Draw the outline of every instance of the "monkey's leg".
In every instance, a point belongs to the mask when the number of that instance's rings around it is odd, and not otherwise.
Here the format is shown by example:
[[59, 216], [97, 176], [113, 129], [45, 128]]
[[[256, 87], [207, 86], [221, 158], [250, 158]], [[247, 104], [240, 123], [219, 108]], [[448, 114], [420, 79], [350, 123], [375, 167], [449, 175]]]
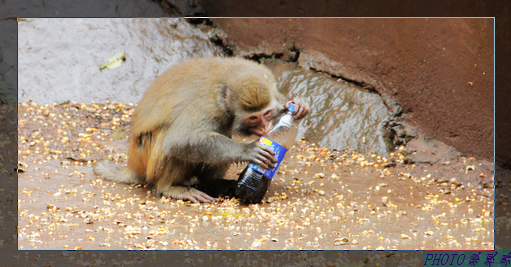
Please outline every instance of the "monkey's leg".
[[172, 157], [162, 149], [162, 145], [165, 135], [165, 131], [157, 130], [152, 132], [152, 135], [144, 145], [143, 150], [144, 156], [140, 159], [147, 159], [147, 166], [145, 170], [146, 176], [146, 180], [155, 188], [157, 193], [171, 198], [189, 200], [193, 202], [211, 202], [216, 200], [214, 198], [199, 190], [189, 186], [184, 186], [185, 184], [189, 185], [192, 181], [193, 176], [193, 165], [185, 162], [179, 158]]
[[235, 196], [235, 191], [237, 184], [237, 180], [233, 180], [223, 179], [226, 173], [230, 166], [229, 164], [220, 164], [212, 166], [205, 164], [199, 164], [195, 166], [194, 173], [198, 178], [199, 182], [196, 186], [196, 188], [214, 197], [231, 196]]
[[166, 160], [162, 171], [161, 172], [161, 176], [157, 177], [153, 177], [154, 183], [154, 187], [157, 193], [171, 198], [178, 199], [188, 200], [195, 203], [202, 202], [212, 202], [216, 200], [209, 195], [195, 188], [187, 186], [183, 186], [184, 183], [188, 182], [193, 178], [192, 171], [193, 167], [180, 161], [174, 160]]

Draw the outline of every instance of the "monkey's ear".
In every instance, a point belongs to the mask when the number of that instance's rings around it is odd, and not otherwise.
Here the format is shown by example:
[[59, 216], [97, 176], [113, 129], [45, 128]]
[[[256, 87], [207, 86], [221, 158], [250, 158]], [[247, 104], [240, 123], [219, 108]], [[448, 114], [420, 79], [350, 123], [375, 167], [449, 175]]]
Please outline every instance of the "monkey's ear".
[[220, 103], [228, 110], [232, 110], [232, 94], [231, 90], [229, 90], [228, 86], [224, 84], [221, 89], [219, 96], [219, 103]]

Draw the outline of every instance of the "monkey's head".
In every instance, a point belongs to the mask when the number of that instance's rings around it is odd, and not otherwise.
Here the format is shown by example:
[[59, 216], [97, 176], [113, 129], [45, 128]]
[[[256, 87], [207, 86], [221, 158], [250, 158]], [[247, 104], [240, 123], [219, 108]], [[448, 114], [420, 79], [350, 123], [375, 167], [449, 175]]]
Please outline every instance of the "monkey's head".
[[241, 79], [237, 87], [233, 92], [231, 99], [231, 103], [234, 107], [235, 114], [234, 131], [238, 134], [244, 136], [249, 136], [255, 134], [260, 136], [265, 134], [271, 129], [271, 120], [283, 110], [282, 104], [278, 102], [276, 83], [272, 74], [265, 74], [261, 75], [250, 75]]

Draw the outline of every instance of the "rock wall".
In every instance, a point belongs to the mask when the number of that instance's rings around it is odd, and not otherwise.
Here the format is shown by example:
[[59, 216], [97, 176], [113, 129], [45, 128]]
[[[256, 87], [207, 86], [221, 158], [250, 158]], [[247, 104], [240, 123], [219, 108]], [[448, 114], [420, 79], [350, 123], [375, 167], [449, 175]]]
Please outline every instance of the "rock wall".
[[[124, 103], [137, 103], [153, 80], [170, 67], [184, 60], [199, 57], [207, 57], [224, 55], [222, 49], [211, 43], [206, 35], [181, 18], [31, 18], [21, 19], [18, 25], [18, 101], [24, 102], [32, 100], [40, 104], [60, 103], [69, 100], [87, 103], [96, 102], [104, 102], [107, 98]], [[125, 59], [119, 67], [114, 69], [102, 68], [112, 57], [121, 53], [125, 53]]]
[[403, 112], [402, 116], [405, 120], [418, 128], [421, 134], [441, 141], [471, 156], [493, 159], [494, 123], [493, 113], [494, 105], [494, 24], [492, 18], [463, 18], [445, 19], [441, 18], [419, 19], [362, 19], [348, 18], [322, 19], [281, 18], [277, 19], [216, 19], [212, 20], [226, 33], [224, 43], [231, 48], [235, 55], [246, 56], [275, 56], [289, 61], [297, 60], [303, 67], [315, 69], [356, 83], [379, 93], [389, 108]]

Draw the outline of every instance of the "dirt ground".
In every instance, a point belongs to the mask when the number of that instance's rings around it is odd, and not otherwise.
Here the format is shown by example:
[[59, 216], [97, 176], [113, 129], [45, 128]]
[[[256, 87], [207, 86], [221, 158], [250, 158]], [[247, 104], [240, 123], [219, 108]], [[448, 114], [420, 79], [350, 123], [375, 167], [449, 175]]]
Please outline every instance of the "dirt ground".
[[[493, 161], [493, 124], [494, 90], [493, 45], [493, 19], [302, 19], [297, 19], [216, 19], [212, 20], [228, 35], [223, 37], [225, 43], [231, 47], [235, 55], [248, 56], [252, 55], [267, 56], [276, 55], [288, 60], [298, 60], [302, 57], [309, 61], [308, 66], [327, 73], [360, 83], [380, 93], [388, 106], [394, 101], [403, 108], [403, 118], [416, 126], [425, 135], [443, 142], [470, 156], [481, 157]], [[297, 51], [300, 57], [294, 59]]]
[[[364, 46], [360, 50], [340, 51], [321, 34], [311, 29], [332, 30], [328, 26], [310, 22], [299, 25], [300, 38], [284, 40], [281, 57], [300, 62], [320, 71], [355, 82], [381, 94], [389, 106], [392, 100], [404, 108], [404, 118], [416, 124], [422, 132], [454, 146], [469, 156], [432, 164], [401, 164], [408, 151], [403, 147], [387, 158], [347, 151], [336, 151], [305, 142], [297, 143], [263, 202], [257, 205], [246, 205], [235, 199], [225, 199], [213, 204], [194, 204], [160, 197], [144, 186], [123, 185], [110, 183], [92, 174], [92, 167], [97, 160], [111, 160], [125, 165], [127, 124], [132, 107], [117, 103], [91, 105], [76, 103], [42, 106], [32, 103], [21, 103], [19, 145], [20, 167], [18, 199], [18, 249], [121, 250], [141, 249], [190, 250], [245, 249], [268, 250], [333, 250], [454, 249], [494, 249], [493, 164], [484, 159], [489, 137], [494, 138], [487, 130], [488, 118], [487, 95], [474, 94], [487, 79], [473, 79], [465, 83], [475, 90], [455, 94], [439, 89], [459, 85], [460, 81], [444, 81], [451, 77], [441, 70], [430, 73], [431, 67], [442, 62], [437, 58], [440, 45], [455, 45], [447, 41], [419, 54], [421, 58], [397, 57], [382, 50], [374, 50], [375, 44], [361, 34], [350, 32], [330, 32], [329, 38], [338, 43], [362, 39]], [[340, 65], [313, 60], [318, 51], [330, 62], [357, 60], [369, 54], [369, 60], [356, 64], [346, 62], [344, 70], [335, 69]], [[424, 48], [421, 44], [410, 42], [401, 46], [403, 53]], [[274, 44], [265, 43], [255, 54], [270, 55]], [[276, 31], [268, 38], [280, 46], [277, 25], [262, 25]], [[254, 54], [250, 47], [242, 50], [237, 42], [232, 50], [243, 55]], [[508, 201], [505, 195], [498, 198], [499, 210], [506, 212]], [[233, 166], [227, 178], [236, 179], [243, 166]], [[383, 34], [376, 40], [387, 45], [407, 43], [393, 39], [389, 44]], [[456, 72], [458, 61], [441, 61]], [[450, 107], [445, 99], [454, 100], [462, 109]], [[419, 76], [418, 81], [411, 81], [405, 70]], [[470, 47], [470, 43], [465, 46], [479, 54], [485, 47]], [[457, 51], [442, 55], [454, 58], [464, 51]], [[459, 145], [458, 140], [472, 142], [466, 149]], [[405, 89], [395, 84], [406, 84], [415, 89]], [[507, 218], [497, 218], [500, 223], [508, 224]], [[502, 190], [509, 190], [509, 184], [500, 184]], [[400, 27], [397, 22], [384, 27]], [[465, 120], [467, 111], [473, 120]], [[467, 32], [474, 25], [465, 24]], [[292, 28], [284, 34], [295, 34]], [[334, 37], [345, 33], [345, 39]], [[471, 113], [470, 105], [479, 112]], [[441, 137], [449, 131], [449, 139]], [[505, 241], [510, 235], [498, 237]], [[313, 46], [319, 50], [306, 49]]]
[[[158, 196], [148, 187], [141, 185], [114, 184], [92, 174], [92, 166], [98, 161], [107, 160], [126, 165], [127, 154], [126, 139], [130, 118], [135, 106], [114, 102], [88, 105], [75, 102], [40, 106], [34, 102], [19, 104], [18, 150], [19, 154], [18, 199], [18, 248], [25, 250], [37, 249], [54, 250], [108, 250], [155, 249], [178, 250], [237, 250], [241, 249], [274, 250], [313, 250], [494, 249], [494, 221], [493, 164], [488, 161], [462, 157], [436, 164], [402, 164], [408, 151], [403, 147], [388, 157], [381, 157], [371, 153], [359, 154], [353, 151], [335, 151], [302, 141], [293, 147], [273, 181], [262, 204], [245, 205], [235, 198], [221, 199], [216, 203], [195, 204]], [[227, 174], [227, 179], [236, 179], [244, 166], [233, 166]], [[507, 205], [507, 199], [502, 199], [501, 205]]]
[[[58, 252], [57, 254], [51, 251], [42, 251], [38, 250], [33, 252], [22, 252], [16, 251], [7, 259], [3, 259], [4, 264], [10, 260], [17, 264], [22, 263], [49, 266], [57, 265], [61, 264], [66, 265], [73, 263], [83, 265], [105, 264], [104, 260], [109, 264], [111, 263], [115, 265], [133, 265], [145, 263], [154, 262], [155, 254], [140, 254], [130, 253], [131, 257], [124, 257], [125, 252], [121, 258], [121, 253], [116, 254], [118, 258], [110, 262], [110, 258], [105, 258], [104, 253], [93, 251], [85, 251], [78, 253]], [[185, 263], [200, 266], [208, 266], [213, 263], [223, 262], [228, 266], [233, 266], [237, 260], [244, 259], [245, 262], [258, 263], [264, 261], [281, 266], [321, 266], [311, 261], [311, 253], [299, 254], [296, 252], [284, 252], [278, 255], [283, 256], [277, 259], [274, 255], [267, 255], [263, 252], [255, 255], [242, 253], [236, 254], [230, 260], [228, 265], [226, 261], [221, 261], [226, 257], [221, 253], [212, 253], [199, 255], [193, 252], [185, 252], [181, 254], [163, 251], [158, 258], [160, 264], [170, 264], [173, 260], [177, 264], [183, 262], [177, 262], [176, 257], [183, 259]], [[436, 4], [431, 6], [431, 3], [419, 4], [414, 3], [404, 5], [401, 3], [394, 5], [393, 12], [399, 12], [391, 14], [409, 14], [424, 15], [423, 11], [426, 9], [430, 10], [433, 9], [437, 11], [440, 10], [440, 13], [427, 13], [430, 14], [442, 14], [446, 16], [464, 16], [467, 14], [479, 15], [486, 10], [499, 10], [500, 14], [504, 13], [508, 14], [510, 9], [506, 8], [501, 8], [504, 1], [498, 1], [494, 3], [479, 2], [475, 3], [468, 2], [464, 3], [460, 3], [457, 7], [462, 6], [462, 8], [456, 8], [454, 14], [450, 6], [439, 8]], [[285, 2], [287, 1], [271, 2], [271, 1], [264, 4], [259, 3], [252, 8], [245, 10], [249, 11], [264, 12], [258, 14], [263, 14], [268, 11], [275, 12], [279, 15], [288, 15], [293, 16], [297, 14], [297, 12], [310, 15], [309, 11], [317, 12], [318, 10], [324, 13], [320, 14], [333, 14], [327, 12], [336, 12], [340, 9], [352, 15], [361, 13], [355, 13], [353, 12], [360, 11], [364, 12], [364, 16], [370, 15], [366, 7], [362, 5], [355, 7], [347, 5], [332, 7], [333, 2], [324, 1], [331, 4], [329, 5], [319, 5], [315, 2], [303, 2], [295, 5], [291, 5]], [[0, 246], [6, 245], [7, 243], [16, 245], [17, 243], [15, 235], [11, 237], [11, 231], [4, 231], [7, 229], [16, 231], [16, 225], [13, 225], [16, 221], [18, 214], [13, 214], [12, 210], [16, 205], [17, 193], [19, 193], [9, 189], [13, 186], [8, 186], [7, 189], [0, 191], [0, 212], [0, 218], [4, 223], [2, 224], [3, 234], [1, 235]], [[507, 208], [509, 191], [510, 180], [511, 175], [508, 173], [505, 180], [501, 180], [498, 187], [498, 191], [502, 192], [503, 194], [496, 193], [496, 208], [501, 215], [508, 212]], [[7, 186], [10, 183], [17, 183], [17, 176], [13, 171], [15, 164], [13, 155], [14, 155], [18, 152], [13, 150], [12, 151], [2, 150], [0, 154], [7, 160], [3, 162], [5, 169], [1, 169], [11, 176], [5, 182]], [[344, 264], [339, 262], [339, 258], [341, 254], [346, 255], [346, 250], [345, 252], [321, 254], [319, 258], [323, 259], [327, 258], [326, 266], [363, 266], [363, 264]], [[503, 216], [495, 219], [497, 224], [499, 222], [503, 222], [507, 223], [507, 227], [502, 227], [502, 230], [506, 229], [505, 233], [496, 233], [496, 239], [498, 244], [509, 244], [511, 239], [509, 233], [509, 225], [510, 225], [508, 216]], [[44, 174], [38, 173], [32, 167], [39, 165], [38, 161], [43, 158], [38, 154], [32, 154], [33, 158], [24, 158], [28, 162], [37, 161], [30, 164], [30, 168], [25, 167], [27, 172], [25, 178], [29, 175], [33, 175], [34, 185], [36, 184], [37, 175], [43, 178]], [[2, 125], [2, 130], [5, 138], [2, 144], [3, 148], [9, 141], [12, 144], [16, 142], [15, 130], [11, 127], [6, 127], [8, 123], [1, 117]], [[371, 254], [384, 259], [391, 260], [391, 262], [387, 263], [387, 266], [396, 266], [395, 262], [400, 256], [408, 254], [405, 252], [384, 252], [384, 254], [374, 251]], [[229, 12], [235, 9], [241, 10], [239, 5], [230, 5], [229, 1], [223, 2], [214, 2], [219, 4], [215, 7], [222, 12]], [[499, 88], [503, 88], [510, 82], [501, 82], [508, 80], [507, 71], [510, 68], [501, 68], [497, 70], [497, 75], [502, 84]], [[54, 158], [51, 166], [57, 169], [56, 165], [60, 164], [60, 162], [69, 162], [74, 165], [76, 161], [78, 165], [83, 166], [87, 163], [66, 159], [60, 156], [56, 159]], [[51, 189], [56, 193], [60, 191], [55, 189], [55, 188], [65, 183], [64, 176], [72, 172], [66, 173], [57, 180], [58, 176], [52, 177], [56, 182]], [[507, 35], [499, 34], [496, 38], [499, 44], [507, 41], [509, 35], [509, 31], [507, 31]], [[498, 49], [498, 58], [507, 58], [507, 56], [511, 50]], [[497, 28], [507, 28], [506, 19], [497, 19]], [[122, 138], [122, 134], [111, 132], [109, 128], [108, 133], [113, 135], [116, 142], [122, 143], [122, 141], [117, 138]], [[458, 172], [463, 173], [462, 168], [468, 166], [463, 163], [466, 159], [468, 164], [469, 164], [475, 161], [468, 161], [468, 158], [462, 159], [460, 164]], [[422, 260], [417, 258], [415, 262], [408, 262], [408, 264], [401, 264], [398, 266], [417, 266]], [[501, 103], [501, 107], [507, 107], [507, 98], [499, 97], [496, 101]], [[378, 10], [382, 10], [387, 3], [382, 3], [372, 8], [374, 11]], [[507, 131], [501, 131], [501, 141], [506, 142]], [[497, 111], [497, 114], [501, 114], [500, 118], [509, 117], [504, 109], [501, 109], [504, 113]], [[509, 65], [507, 61], [500, 60], [496, 63], [500, 66]], [[9, 116], [15, 117], [15, 108], [9, 111]], [[86, 170], [84, 172], [87, 178], [93, 179], [90, 172], [88, 174]], [[459, 10], [463, 10], [469, 12], [477, 12], [475, 13], [459, 13]], [[47, 8], [49, 13], [54, 14], [54, 9]], [[446, 97], [441, 99], [435, 99], [435, 101], [445, 101]], [[272, 4], [279, 5], [280, 8], [273, 8]], [[110, 187], [114, 188], [119, 185], [107, 185]], [[59, 166], [67, 171], [64, 167], [67, 163]], [[212, 15], [215, 13], [210, 13], [211, 9], [208, 9], [208, 14]], [[287, 13], [281, 13], [282, 10], [290, 11]], [[476, 180], [479, 178], [473, 176], [472, 180]], [[113, 144], [107, 144], [106, 147], [111, 147]], [[55, 209], [63, 207], [64, 206], [55, 206]], [[122, 149], [123, 145], [119, 145], [119, 149]], [[41, 153], [41, 155], [48, 156], [48, 154]], [[477, 192], [484, 194], [483, 190]], [[468, 170], [469, 175], [473, 170]], [[209, 3], [206, 1], [200, 1], [203, 3]], [[247, 13], [235, 13], [241, 15]], [[106, 153], [101, 155], [106, 157], [107, 152]], [[32, 183], [29, 179], [26, 183]], [[282, 262], [282, 258], [286, 259], [286, 261]], [[509, 128], [507, 122], [505, 127]], [[34, 234], [37, 230], [34, 227]], [[83, 130], [83, 129], [80, 128], [76, 131]], [[508, 159], [509, 161], [509, 153], [507, 153]], [[292, 265], [288, 265], [291, 260]], [[480, 186], [485, 187], [484, 183]], [[321, 46], [321, 44], [316, 44], [317, 46]], [[482, 190], [482, 188], [480, 188], [476, 190]], [[36, 196], [32, 195], [32, 199]], [[54, 209], [51, 205], [50, 209]], [[59, 212], [63, 212], [60, 208]], [[166, 255], [167, 259], [162, 255]], [[74, 178], [77, 178], [76, 173]], [[80, 210], [85, 212], [85, 209]], [[38, 220], [42, 219], [39, 216]], [[265, 29], [270, 31], [272, 29]], [[429, 77], [433, 79], [436, 77]], [[41, 161], [47, 160], [46, 158]], [[41, 151], [43, 150], [41, 145]], [[475, 174], [477, 176], [477, 170]], [[27, 216], [31, 214], [29, 212]], [[135, 237], [129, 237], [133, 239]], [[41, 255], [43, 256], [41, 261]], [[57, 257], [61, 255], [63, 257]], [[336, 13], [337, 15], [341, 13]], [[49, 154], [53, 156], [54, 154]], [[500, 39], [500, 43], [498, 41]]]

